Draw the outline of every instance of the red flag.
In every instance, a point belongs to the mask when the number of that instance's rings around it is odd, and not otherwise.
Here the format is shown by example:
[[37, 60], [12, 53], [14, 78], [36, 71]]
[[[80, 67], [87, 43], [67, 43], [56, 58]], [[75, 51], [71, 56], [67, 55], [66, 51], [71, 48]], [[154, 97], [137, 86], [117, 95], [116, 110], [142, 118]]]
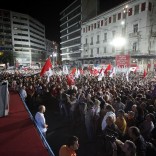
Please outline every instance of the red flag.
[[70, 87], [70, 85], [74, 85], [75, 81], [74, 80], [73, 75], [69, 74], [68, 76], [67, 74], [67, 83]]
[[95, 76], [99, 74], [98, 70], [97, 69], [93, 69], [92, 75], [93, 74]]
[[52, 68], [52, 66], [50, 58], [48, 58], [45, 63], [43, 67], [42, 68], [40, 75], [41, 76], [43, 76], [45, 72], [49, 70], [49, 68]]
[[70, 74], [74, 75], [76, 71], [76, 68], [74, 68], [72, 69]]
[[79, 71], [80, 69], [80, 74], [83, 75], [84, 73], [83, 69], [80, 68]]
[[107, 73], [110, 69], [111, 71], [111, 65], [109, 63], [107, 67], [104, 72], [107, 76]]
[[144, 68], [143, 78], [145, 78], [147, 74], [146, 70]]

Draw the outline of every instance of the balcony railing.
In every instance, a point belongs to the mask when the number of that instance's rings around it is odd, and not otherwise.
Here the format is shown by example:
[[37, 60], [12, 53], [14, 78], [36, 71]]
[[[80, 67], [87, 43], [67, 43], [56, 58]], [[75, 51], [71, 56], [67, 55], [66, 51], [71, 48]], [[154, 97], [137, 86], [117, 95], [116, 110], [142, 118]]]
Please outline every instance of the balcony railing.
[[133, 31], [133, 33], [129, 33], [129, 37], [131, 38], [140, 36], [140, 32], [139, 31], [134, 33]]

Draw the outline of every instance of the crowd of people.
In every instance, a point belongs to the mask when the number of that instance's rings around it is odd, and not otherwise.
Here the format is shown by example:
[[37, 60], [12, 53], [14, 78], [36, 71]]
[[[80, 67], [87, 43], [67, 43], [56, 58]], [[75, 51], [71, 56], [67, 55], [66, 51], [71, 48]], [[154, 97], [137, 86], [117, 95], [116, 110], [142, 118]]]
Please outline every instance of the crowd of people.
[[[52, 75], [47, 82], [47, 76], [41, 77], [37, 74], [26, 76], [20, 73], [9, 74], [8, 71], [1, 73], [1, 80], [8, 80], [10, 87], [19, 92], [29, 107], [39, 106], [39, 100], [48, 96], [52, 98], [54, 103], [60, 112], [60, 115], [70, 120], [74, 130], [78, 122], [85, 126], [86, 133], [89, 141], [92, 142], [97, 142], [95, 147], [97, 152], [96, 156], [112, 156], [120, 155], [133, 156], [143, 156], [155, 154], [156, 140], [156, 86], [154, 77], [149, 77], [143, 78], [133, 73], [129, 77], [129, 81], [121, 74], [116, 74], [113, 78], [106, 75], [99, 81], [97, 76], [93, 76], [90, 74], [81, 75], [75, 79], [73, 84], [69, 84], [68, 81], [67, 75]], [[42, 114], [45, 110], [43, 106], [39, 108]], [[47, 126], [45, 123], [44, 127], [46, 130]], [[60, 153], [62, 153], [63, 147], [62, 146]]]

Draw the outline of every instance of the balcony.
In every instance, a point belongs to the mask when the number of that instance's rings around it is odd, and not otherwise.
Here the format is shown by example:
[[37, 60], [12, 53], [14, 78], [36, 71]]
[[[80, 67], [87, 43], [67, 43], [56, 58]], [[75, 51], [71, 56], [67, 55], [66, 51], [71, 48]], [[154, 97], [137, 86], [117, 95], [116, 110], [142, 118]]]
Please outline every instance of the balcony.
[[134, 33], [135, 32], [131, 33], [129, 33], [129, 37], [131, 38], [135, 37], [139, 37], [140, 35], [140, 31], [136, 32]]
[[87, 58], [88, 56], [89, 55], [84, 55], [84, 58]]

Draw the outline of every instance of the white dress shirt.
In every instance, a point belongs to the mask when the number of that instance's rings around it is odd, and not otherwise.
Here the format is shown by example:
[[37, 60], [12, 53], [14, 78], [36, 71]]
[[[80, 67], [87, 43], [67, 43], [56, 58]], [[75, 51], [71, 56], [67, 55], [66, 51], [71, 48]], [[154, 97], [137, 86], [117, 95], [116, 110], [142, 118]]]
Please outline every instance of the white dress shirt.
[[45, 133], [47, 130], [47, 128], [45, 128], [45, 122], [46, 124], [45, 119], [45, 118], [43, 113], [37, 112], [35, 116], [35, 119], [39, 128], [40, 128], [41, 132]]

